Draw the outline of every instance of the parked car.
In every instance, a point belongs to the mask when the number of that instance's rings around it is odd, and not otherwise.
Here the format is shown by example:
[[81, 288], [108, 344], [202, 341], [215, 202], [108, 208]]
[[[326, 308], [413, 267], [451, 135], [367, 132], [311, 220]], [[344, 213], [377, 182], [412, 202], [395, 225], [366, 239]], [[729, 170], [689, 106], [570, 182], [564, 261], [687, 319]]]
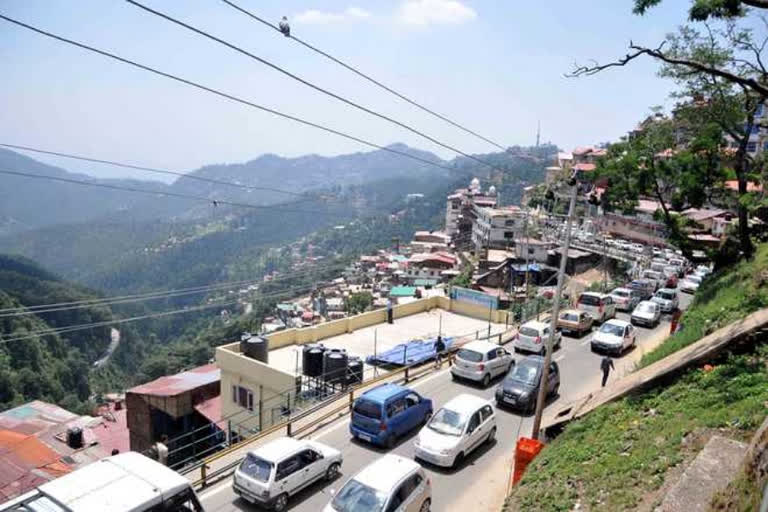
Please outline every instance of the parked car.
[[357, 439], [390, 448], [394, 445], [399, 437], [424, 424], [433, 413], [433, 404], [431, 399], [422, 396], [412, 389], [393, 383], [385, 383], [368, 390], [356, 399], [353, 405], [349, 427], [350, 434]]
[[[506, 406], [531, 412], [535, 409], [537, 396], [541, 382], [544, 364], [544, 358], [540, 356], [528, 356], [514, 366], [496, 389], [495, 396], [497, 408]], [[556, 396], [559, 390], [560, 380], [559, 367], [556, 362], [551, 362], [547, 382], [546, 396]]]
[[659, 289], [651, 300], [659, 305], [663, 313], [671, 313], [678, 309], [679, 305], [679, 301], [676, 290], [668, 288]]
[[639, 303], [631, 315], [631, 323], [634, 325], [642, 325], [654, 327], [659, 324], [661, 315], [661, 307], [655, 302], [650, 300]]
[[235, 493], [251, 503], [270, 508], [278, 512], [285, 510], [288, 504], [288, 498], [318, 480], [332, 481], [338, 476], [342, 461], [341, 452], [335, 448], [313, 441], [285, 437], [270, 442], [265, 445], [250, 451], [236, 470], [233, 477], [233, 489]]
[[451, 368], [451, 374], [453, 379], [461, 378], [479, 382], [486, 388], [492, 379], [506, 373], [514, 363], [512, 355], [505, 349], [495, 344], [485, 341], [473, 341], [461, 348], [456, 355], [455, 362]]
[[452, 399], [436, 412], [430, 421], [421, 430], [414, 444], [416, 458], [439, 466], [450, 467], [457, 467], [461, 465], [465, 457], [484, 442], [492, 442], [496, 434], [496, 416], [491, 402], [474, 395], [462, 394]]
[[631, 250], [636, 253], [641, 254], [645, 251], [645, 246], [639, 243], [632, 243], [631, 246]]
[[710, 275], [712, 271], [710, 267], [705, 265], [698, 265], [695, 270], [695, 273], [704, 276]]
[[428, 512], [431, 506], [431, 482], [420, 465], [411, 459], [392, 454], [386, 454], [365, 467], [353, 477], [349, 479], [339, 491], [334, 494], [329, 504], [324, 508], [322, 512], [379, 512], [383, 511]]
[[591, 341], [591, 350], [597, 352], [605, 352], [620, 355], [626, 350], [636, 345], [636, 331], [630, 323], [623, 320], [613, 319], [603, 324]]
[[616, 305], [616, 309], [622, 311], [632, 311], [641, 299], [639, 292], [627, 288], [621, 287], [613, 290], [610, 295]]
[[659, 257], [663, 257], [664, 253], [661, 249], [655, 248], [653, 248], [652, 251], [652, 256], [655, 258]]
[[615, 317], [615, 312], [616, 306], [610, 296], [605, 294], [590, 292], [584, 292], [579, 297], [577, 304], [577, 309], [584, 311], [592, 316], [597, 323], [601, 323], [608, 319]]
[[[569, 309], [562, 312], [559, 316], [557, 324], [563, 334], [569, 334], [574, 333], [578, 336], [581, 336], [590, 331], [591, 331], [594, 320], [590, 315], [583, 311], [573, 309]], [[560, 333], [556, 333], [558, 336]]]
[[646, 300], [652, 297], [655, 292], [656, 287], [656, 283], [647, 279], [636, 279], [629, 283], [628, 287], [631, 289], [636, 291], [640, 294], [641, 300]]
[[702, 277], [690, 274], [680, 281], [678, 286], [681, 292], [691, 293], [695, 293], [698, 289], [702, 281]]
[[641, 274], [641, 278], [649, 280], [655, 283], [655, 287], [654, 292], [659, 288], [663, 287], [666, 282], [666, 278], [661, 274], [663, 273], [655, 271], [646, 269]]
[[659, 260], [653, 259], [650, 265], [650, 270], [663, 274], [664, 269], [667, 265], [666, 261], [664, 260]]
[[[514, 340], [514, 350], [544, 354], [550, 333], [550, 327], [549, 323], [534, 320], [525, 323], [520, 328]], [[562, 334], [557, 331], [554, 333], [553, 348], [559, 348], [562, 340]]]

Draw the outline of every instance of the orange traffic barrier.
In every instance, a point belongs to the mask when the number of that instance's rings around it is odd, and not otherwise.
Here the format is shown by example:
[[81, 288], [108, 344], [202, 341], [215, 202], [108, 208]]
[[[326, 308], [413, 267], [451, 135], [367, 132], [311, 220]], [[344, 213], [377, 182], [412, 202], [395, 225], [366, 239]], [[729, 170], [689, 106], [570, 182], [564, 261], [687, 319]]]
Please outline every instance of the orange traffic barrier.
[[537, 440], [528, 438], [521, 437], [517, 442], [516, 446], [512, 484], [514, 485], [518, 483], [522, 477], [528, 465], [539, 453], [543, 449], [544, 444]]

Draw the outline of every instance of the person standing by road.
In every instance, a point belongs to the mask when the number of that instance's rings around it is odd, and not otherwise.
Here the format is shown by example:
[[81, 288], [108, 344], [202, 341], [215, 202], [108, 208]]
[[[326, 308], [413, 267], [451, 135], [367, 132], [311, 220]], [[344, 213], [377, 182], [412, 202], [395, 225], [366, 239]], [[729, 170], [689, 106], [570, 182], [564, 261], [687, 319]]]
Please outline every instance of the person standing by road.
[[608, 356], [604, 356], [601, 361], [600, 365], [602, 372], [602, 387], [605, 387], [610, 371], [615, 369], [612, 358]]
[[435, 368], [440, 368], [442, 365], [442, 360], [445, 355], [446, 347], [445, 343], [442, 339], [441, 335], [438, 335], [437, 339], [434, 346], [435, 350]]
[[389, 324], [393, 324], [393, 302], [391, 296], [387, 301], [387, 321]]

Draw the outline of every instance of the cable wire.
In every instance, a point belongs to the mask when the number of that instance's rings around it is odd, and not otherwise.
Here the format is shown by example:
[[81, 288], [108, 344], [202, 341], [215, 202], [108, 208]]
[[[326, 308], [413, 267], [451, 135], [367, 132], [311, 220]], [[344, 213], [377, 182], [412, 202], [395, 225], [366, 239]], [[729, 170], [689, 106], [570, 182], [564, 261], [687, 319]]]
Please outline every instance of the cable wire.
[[492, 164], [443, 142], [405, 123], [380, 113], [313, 83], [281, 67], [238, 46], [166, 14], [144, 5], [134, 0], [124, 0], [127, 2], [150, 13], [187, 29], [214, 41], [263, 64], [313, 89], [319, 92], [360, 110], [366, 113], [396, 125], [424, 138], [437, 145], [497, 170], [501, 170]]
[[229, 100], [311, 127], [348, 139], [373, 148], [402, 156], [430, 165], [452, 171], [456, 170], [452, 166], [444, 165], [415, 155], [377, 144], [353, 135], [289, 114], [249, 101], [233, 95], [169, 73], [164, 72], [157, 69], [97, 48], [63, 37], [28, 24], [2, 14], [0, 14], [0, 18], [21, 27], [56, 40], [103, 56], [143, 70], [210, 93]]
[[[498, 148], [505, 152], [507, 148], [452, 120], [426, 107], [398, 92], [386, 85], [359, 70], [355, 67], [300, 39], [291, 34], [287, 37], [334, 62], [348, 70], [412, 105], [448, 123], [453, 126], [462, 130]], [[224, 3], [257, 21], [273, 29], [282, 35], [283, 34], [279, 27], [264, 19], [258, 16], [229, 0], [222, 0]]]

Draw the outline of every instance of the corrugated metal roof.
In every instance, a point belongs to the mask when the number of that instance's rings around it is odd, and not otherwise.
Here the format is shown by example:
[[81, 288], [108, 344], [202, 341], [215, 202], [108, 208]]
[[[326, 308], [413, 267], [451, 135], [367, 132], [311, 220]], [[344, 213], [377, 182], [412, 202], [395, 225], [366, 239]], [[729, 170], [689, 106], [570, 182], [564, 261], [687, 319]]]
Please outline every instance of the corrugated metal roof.
[[216, 364], [208, 364], [191, 370], [174, 375], [161, 377], [153, 381], [131, 388], [128, 392], [132, 393], [159, 396], [174, 396], [213, 383], [220, 381], [220, 370]]

